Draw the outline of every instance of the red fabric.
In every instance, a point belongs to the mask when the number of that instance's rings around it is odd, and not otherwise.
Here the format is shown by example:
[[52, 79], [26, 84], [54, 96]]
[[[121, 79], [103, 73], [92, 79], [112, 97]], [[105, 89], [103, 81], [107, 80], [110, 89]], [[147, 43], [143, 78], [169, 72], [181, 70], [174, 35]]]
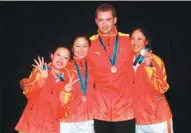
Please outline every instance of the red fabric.
[[58, 93], [62, 88], [63, 90], [64, 83], [63, 81], [59, 81], [55, 83], [57, 79], [56, 79], [54, 75], [49, 71], [49, 75], [48, 77], [42, 85], [43, 86], [39, 87], [37, 78], [39, 73], [37, 70], [34, 70], [29, 78], [30, 82], [33, 85], [27, 91], [24, 89], [26, 96], [28, 100], [27, 104], [19, 121], [15, 128], [17, 131], [29, 133], [59, 133], [59, 127], [58, 112], [58, 108], [60, 103], [59, 100]]
[[130, 40], [129, 36], [125, 35], [122, 33], [118, 33], [119, 37], [119, 41], [117, 58], [116, 65], [117, 69], [117, 73], [112, 73], [111, 70], [111, 65], [109, 61], [108, 56], [109, 55], [111, 56], [113, 51], [115, 39], [117, 32], [116, 33], [116, 34], [111, 36], [106, 36], [100, 35], [105, 45], [108, 52], [106, 52], [103, 48], [100, 43], [97, 35], [91, 37], [91, 46], [89, 56], [92, 62], [92, 68], [96, 83], [96, 90], [95, 92], [96, 102], [94, 106], [96, 110], [95, 118], [100, 120], [111, 121], [120, 121], [132, 119], [134, 118], [134, 111], [132, 105], [132, 100], [131, 89], [129, 86], [129, 81], [131, 76], [129, 72], [128, 67], [126, 68], [125, 62], [129, 62], [130, 56], [132, 56], [132, 50], [130, 44]]
[[[133, 91], [133, 99], [136, 117], [136, 123], [139, 124], [153, 124], [169, 120], [171, 117], [172, 119], [172, 114], [169, 106], [164, 94], [165, 91], [161, 93], [158, 88], [162, 90], [166, 90], [168, 89], [168, 84], [166, 78], [164, 78], [166, 75], [164, 68], [164, 64], [160, 58], [154, 55], [153, 56], [153, 63], [152, 61], [153, 69], [151, 66], [151, 68], [153, 73], [151, 77], [149, 77], [147, 72], [146, 71], [147, 68], [144, 63], [140, 65], [134, 73], [132, 85]], [[154, 83], [158, 85], [154, 86]]]
[[[89, 60], [87, 58], [85, 59], [80, 60], [78, 59], [74, 59], [74, 60], [78, 65], [83, 78], [83, 82], [84, 82], [85, 72], [85, 60], [87, 61], [88, 65], [88, 83], [86, 95], [87, 100], [86, 102], [82, 102], [82, 98], [83, 94], [80, 87], [80, 81], [79, 81], [73, 85], [73, 89], [71, 93], [72, 96], [71, 97], [72, 100], [69, 101], [68, 106], [72, 107], [71, 108], [71, 114], [66, 118], [61, 119], [61, 121], [70, 122], [76, 122], [80, 121], [91, 120], [95, 117], [93, 115], [94, 109], [93, 111], [94, 105], [93, 107], [94, 99], [94, 81], [93, 79]], [[77, 71], [75, 67], [74, 62], [71, 62], [67, 67], [67, 68], [70, 72], [71, 77], [73, 74], [74, 76], [73, 81], [77, 79], [78, 79]]]

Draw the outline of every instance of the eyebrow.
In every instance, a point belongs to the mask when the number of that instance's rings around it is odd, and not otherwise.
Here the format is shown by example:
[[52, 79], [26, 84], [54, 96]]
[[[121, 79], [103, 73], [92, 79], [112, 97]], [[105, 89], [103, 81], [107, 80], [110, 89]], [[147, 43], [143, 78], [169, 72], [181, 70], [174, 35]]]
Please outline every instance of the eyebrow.
[[75, 44], [78, 45], [88, 45], [88, 43], [81, 44], [77, 43]]

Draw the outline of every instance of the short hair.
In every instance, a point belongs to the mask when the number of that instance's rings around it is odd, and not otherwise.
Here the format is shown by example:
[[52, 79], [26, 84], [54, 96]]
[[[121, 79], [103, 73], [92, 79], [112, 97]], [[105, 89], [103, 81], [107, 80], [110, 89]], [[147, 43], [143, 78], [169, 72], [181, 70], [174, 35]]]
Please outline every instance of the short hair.
[[107, 3], [105, 3], [100, 5], [99, 5], [96, 10], [95, 14], [95, 18], [97, 18], [97, 15], [99, 11], [102, 11], [103, 12], [111, 10], [112, 12], [113, 17], [116, 17], [116, 9], [111, 5]]

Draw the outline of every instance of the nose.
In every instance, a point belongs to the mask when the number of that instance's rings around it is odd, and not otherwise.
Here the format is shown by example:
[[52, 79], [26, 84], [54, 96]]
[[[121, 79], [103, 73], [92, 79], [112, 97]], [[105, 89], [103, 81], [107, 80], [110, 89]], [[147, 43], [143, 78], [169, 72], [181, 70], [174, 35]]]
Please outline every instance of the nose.
[[82, 52], [82, 48], [78, 48], [80, 49], [77, 51]]
[[134, 39], [134, 43], [137, 44], [139, 44], [139, 40], [138, 39]]
[[59, 61], [61, 62], [66, 59], [64, 58], [66, 57], [59, 57]]
[[80, 48], [78, 52], [78, 54], [82, 55], [84, 52], [83, 48]]
[[102, 20], [104, 21], [102, 23], [104, 27], [106, 24], [106, 20]]
[[60, 57], [58, 61], [60, 62], [64, 60], [64, 57]]

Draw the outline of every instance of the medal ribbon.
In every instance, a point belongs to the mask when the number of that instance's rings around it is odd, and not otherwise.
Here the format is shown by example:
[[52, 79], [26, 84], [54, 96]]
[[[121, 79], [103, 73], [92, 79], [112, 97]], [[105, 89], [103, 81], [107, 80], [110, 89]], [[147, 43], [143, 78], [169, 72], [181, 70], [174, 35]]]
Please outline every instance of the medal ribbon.
[[[64, 79], [62, 75], [60, 74], [58, 74], [54, 72], [56, 76], [60, 81], [64, 81]], [[48, 70], [46, 69], [51, 70], [51, 68], [52, 67], [48, 66], [43, 65], [43, 70]]]
[[[141, 53], [141, 52], [140, 53], [137, 57], [133, 63], [133, 66], [136, 66], [138, 62], [140, 64], [144, 61], [144, 57]], [[147, 45], [140, 51], [146, 51], [149, 52], [150, 48], [149, 49], [149, 45]]]
[[80, 80], [80, 86], [81, 90], [84, 95], [86, 94], [87, 87], [88, 77], [88, 68], [86, 60], [85, 63], [85, 74], [84, 81], [83, 83], [82, 75], [80, 71], [79, 67], [75, 61], [74, 60], [76, 70], [77, 70], [78, 77]]
[[[112, 66], [115, 66], [117, 57], [118, 47], [119, 40], [118, 33], [116, 36], [114, 48], [113, 55], [112, 59], [109, 55], [108, 58]], [[99, 40], [101, 45], [106, 52], [107, 52], [106, 48], [103, 41], [99, 35]]]

